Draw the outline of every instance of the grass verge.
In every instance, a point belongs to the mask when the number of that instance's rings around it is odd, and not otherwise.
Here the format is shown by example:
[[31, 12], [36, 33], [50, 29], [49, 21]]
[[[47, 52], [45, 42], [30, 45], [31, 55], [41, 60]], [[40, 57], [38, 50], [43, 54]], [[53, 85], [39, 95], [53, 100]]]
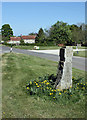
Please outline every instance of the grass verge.
[[[85, 99], [83, 98], [78, 102], [74, 103], [76, 104], [71, 103], [65, 104], [57, 102], [47, 100], [47, 99], [35, 96], [30, 96], [26, 94], [25, 89], [26, 84], [29, 83], [30, 80], [38, 78], [39, 76], [43, 76], [47, 74], [56, 74], [57, 70], [57, 62], [55, 62], [37, 57], [27, 55], [11, 53], [12, 54], [4, 53], [2, 57], [2, 69], [3, 73], [2, 80], [3, 87], [2, 88], [2, 106], [3, 118], [84, 118], [85, 116]], [[77, 78], [82, 78], [84, 82], [85, 78], [85, 74], [84, 71], [78, 70], [73, 68], [73, 76]]]
[[[62, 47], [54, 46], [39, 46], [40, 49], [38, 50], [51, 50], [56, 49], [60, 49]], [[13, 46], [16, 48], [22, 49], [33, 50], [34, 48], [34, 46], [32, 45], [28, 45], [30, 46]]]
[[73, 53], [73, 56], [86, 57], [87, 59], [87, 51], [78, 51], [78, 53], [76, 52]]
[[[40, 49], [38, 50], [49, 50], [60, 49], [62, 47], [54, 46], [39, 46]], [[33, 50], [34, 49], [34, 45], [24, 46], [18, 45], [20, 46], [13, 46], [16, 48], [22, 49]], [[78, 49], [87, 49], [87, 47], [78, 47]], [[73, 46], [73, 49], [76, 49], [76, 46]]]

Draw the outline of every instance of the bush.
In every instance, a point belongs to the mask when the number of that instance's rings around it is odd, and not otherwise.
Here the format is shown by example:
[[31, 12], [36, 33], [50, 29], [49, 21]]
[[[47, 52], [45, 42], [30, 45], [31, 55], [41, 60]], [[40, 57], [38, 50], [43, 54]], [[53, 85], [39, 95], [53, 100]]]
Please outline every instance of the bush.
[[38, 80], [31, 80], [27, 86], [26, 85], [27, 92], [29, 95], [33, 95], [42, 96], [40, 97], [44, 96], [48, 96], [48, 98], [52, 100], [56, 100], [64, 103], [65, 101], [66, 103], [70, 101], [75, 102], [79, 101], [81, 98], [85, 96], [86, 92], [86, 88], [87, 84], [81, 82], [82, 79], [81, 78], [79, 79], [74, 78], [74, 77], [72, 78], [73, 82], [73, 87], [69, 86], [71, 87], [68, 89], [58, 90], [60, 89], [54, 89], [54, 85], [56, 78], [53, 74], [49, 76], [50, 75], [48, 75], [44, 77], [39, 77]]

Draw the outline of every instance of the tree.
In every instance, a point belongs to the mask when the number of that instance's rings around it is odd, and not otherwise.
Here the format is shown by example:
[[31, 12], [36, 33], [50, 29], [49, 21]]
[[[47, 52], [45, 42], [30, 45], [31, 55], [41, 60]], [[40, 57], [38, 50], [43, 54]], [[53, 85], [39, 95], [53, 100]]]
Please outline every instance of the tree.
[[84, 24], [79, 24], [78, 26], [73, 24], [73, 25], [70, 26], [70, 29], [72, 33], [72, 40], [75, 44], [79, 43], [80, 44], [84, 42], [85, 40], [85, 28]]
[[37, 33], [32, 33], [34, 32], [30, 33], [28, 34], [30, 35], [37, 35]]
[[42, 28], [41, 27], [36, 37], [36, 40], [35, 38], [36, 43], [44, 43], [45, 41], [45, 36], [44, 32]]
[[20, 35], [21, 38], [20, 43], [20, 45], [24, 45], [25, 44], [24, 41]]
[[13, 36], [13, 32], [12, 29], [9, 24], [4, 24], [1, 29], [2, 36], [2, 40], [6, 42], [6, 41], [10, 40], [10, 37]]
[[63, 44], [61, 43], [66, 44], [68, 43], [68, 44], [72, 42], [71, 39], [71, 32], [69, 24], [68, 26], [67, 23], [61, 22], [58, 21], [56, 24], [52, 25], [49, 31], [49, 33], [50, 41], [54, 43], [55, 44]]

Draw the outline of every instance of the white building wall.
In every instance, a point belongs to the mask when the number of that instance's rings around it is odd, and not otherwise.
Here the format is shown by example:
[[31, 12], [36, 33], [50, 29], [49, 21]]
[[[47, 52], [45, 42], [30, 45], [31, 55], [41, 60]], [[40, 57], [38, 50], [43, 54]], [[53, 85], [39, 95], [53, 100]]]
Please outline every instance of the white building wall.
[[24, 39], [24, 42], [27, 43], [35, 43], [35, 39]]
[[20, 41], [8, 41], [10, 42], [6, 42], [9, 44], [20, 44]]

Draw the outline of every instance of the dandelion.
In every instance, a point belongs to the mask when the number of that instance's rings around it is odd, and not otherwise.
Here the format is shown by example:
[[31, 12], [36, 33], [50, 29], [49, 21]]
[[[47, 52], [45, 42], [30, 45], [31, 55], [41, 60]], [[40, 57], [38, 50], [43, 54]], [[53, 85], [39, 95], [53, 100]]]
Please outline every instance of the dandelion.
[[72, 79], [75, 79], [75, 77], [72, 77]]
[[63, 92], [66, 93], [66, 91]]
[[59, 91], [59, 89], [56, 90]]
[[37, 82], [36, 85], [38, 85]]
[[56, 98], [54, 97], [53, 97], [54, 99]]
[[53, 91], [52, 89], [51, 91]]
[[85, 89], [85, 87], [82, 88]]
[[55, 92], [57, 91], [55, 90], [54, 90]]
[[40, 85], [36, 86], [39, 87], [39, 86]]
[[44, 84], [46, 81], [45, 79]]
[[36, 83], [35, 81], [34, 83]]
[[61, 93], [58, 94], [61, 95]]
[[47, 89], [49, 89], [48, 86]]
[[32, 84], [31, 80], [30, 82], [30, 86]]
[[72, 86], [69, 87], [72, 88]]
[[27, 87], [27, 90], [29, 90], [29, 87]]
[[53, 93], [50, 93], [51, 96]]
[[46, 85], [50, 84], [48, 83], [47, 81]]
[[79, 87], [75, 88], [78, 89], [78, 88]]
[[72, 96], [71, 94], [70, 96]]
[[2, 113], [5, 114], [5, 112]]

